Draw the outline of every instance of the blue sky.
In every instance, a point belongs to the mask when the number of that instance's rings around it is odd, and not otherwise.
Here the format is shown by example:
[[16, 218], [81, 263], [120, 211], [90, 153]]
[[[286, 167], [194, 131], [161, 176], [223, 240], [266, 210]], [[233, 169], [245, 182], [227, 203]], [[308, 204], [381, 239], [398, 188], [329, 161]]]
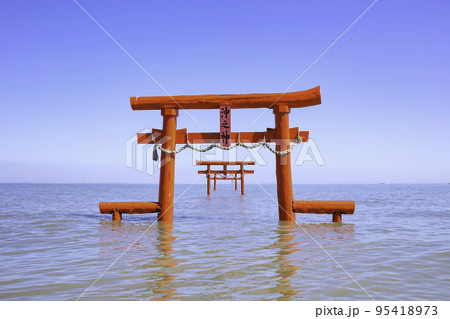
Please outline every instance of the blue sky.
[[[290, 124], [309, 131], [326, 163], [323, 167], [310, 160], [293, 168], [294, 183], [417, 183], [450, 182], [449, 69], [450, 4], [446, 1], [395, 1], [379, 0], [289, 91], [297, 91], [321, 85], [322, 105], [292, 110]], [[144, 128], [161, 128], [162, 120], [159, 111], [131, 111], [129, 96], [157, 96], [166, 94], [71, 0], [62, 1], [32, 1], [3, 3], [0, 15], [1, 52], [0, 123], [0, 182], [92, 182], [157, 183], [159, 176], [149, 176], [125, 165], [126, 140]], [[80, 4], [172, 95], [221, 93], [282, 93], [373, 1], [102, 1], [79, 0]], [[268, 112], [252, 127], [261, 110], [233, 110], [233, 131], [258, 131], [274, 125], [272, 112]], [[178, 127], [194, 131], [218, 131], [218, 111], [190, 111], [200, 127], [184, 112], [180, 112]], [[191, 165], [192, 153], [186, 150], [177, 160], [176, 183], [190, 183], [197, 177], [196, 168]], [[273, 157], [267, 150], [261, 152], [269, 165], [256, 167], [254, 178], [260, 182], [268, 183], [276, 181]], [[239, 150], [238, 156], [243, 159], [247, 153]]]

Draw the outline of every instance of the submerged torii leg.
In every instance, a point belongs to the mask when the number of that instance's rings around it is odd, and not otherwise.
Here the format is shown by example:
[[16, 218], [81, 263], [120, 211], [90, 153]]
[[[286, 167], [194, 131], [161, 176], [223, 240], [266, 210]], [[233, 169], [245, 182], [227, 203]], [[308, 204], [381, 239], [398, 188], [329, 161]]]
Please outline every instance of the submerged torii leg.
[[[159, 201], [161, 209], [158, 215], [158, 221], [173, 222], [174, 189], [175, 161], [175, 154], [168, 154], [162, 151], [161, 152], [161, 161], [159, 191]], [[176, 150], [176, 127], [178, 112], [178, 110], [174, 108], [164, 108], [160, 111], [163, 118], [163, 137], [165, 141], [162, 145], [163, 148], [169, 150]]]
[[112, 220], [117, 221], [121, 221], [122, 219], [122, 212], [117, 209], [114, 209], [112, 213]]
[[[276, 155], [276, 167], [277, 189], [279, 217], [279, 221], [288, 221], [295, 222], [295, 214], [293, 211], [293, 193], [291, 169], [290, 153], [283, 155]], [[285, 104], [278, 104], [273, 107], [273, 112], [275, 115], [275, 126], [277, 143], [276, 146], [276, 151], [283, 151], [290, 148], [289, 120], [290, 107]]]
[[240, 166], [241, 182], [241, 195], [244, 195], [245, 194], [244, 177], [244, 168], [242, 164]]
[[210, 191], [211, 186], [210, 179], [211, 181], [210, 165], [207, 165], [207, 175], [206, 173], [207, 181], [207, 195], [210, 195], [211, 193], [211, 189]]

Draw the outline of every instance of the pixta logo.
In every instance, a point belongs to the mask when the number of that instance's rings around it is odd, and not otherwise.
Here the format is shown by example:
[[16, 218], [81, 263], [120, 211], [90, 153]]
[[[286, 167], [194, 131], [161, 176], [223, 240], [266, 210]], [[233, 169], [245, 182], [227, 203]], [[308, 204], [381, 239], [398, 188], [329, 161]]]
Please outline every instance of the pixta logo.
[[[153, 176], [156, 170], [156, 164], [159, 170], [167, 161], [154, 160], [155, 152], [161, 153], [161, 151], [156, 149], [154, 144], [139, 144], [137, 138], [137, 133], [126, 140], [126, 166], [130, 168], [134, 168], [138, 171]], [[195, 165], [197, 160], [224, 161], [236, 161], [240, 160], [247, 161], [255, 161], [258, 166], [267, 166], [268, 164], [265, 157], [270, 156], [279, 156], [268, 152], [260, 153], [265, 147], [260, 147], [247, 150], [248, 154], [242, 159], [238, 159], [237, 147], [227, 151], [217, 148], [213, 148], [206, 153], [194, 151], [191, 151], [192, 165]], [[296, 166], [301, 166], [306, 162], [311, 161], [320, 166], [325, 166], [326, 164], [324, 159], [315, 141], [311, 138], [307, 141], [296, 146], [293, 150], [299, 147], [301, 151], [291, 153], [291, 161]], [[155, 132], [155, 138], [158, 138], [158, 145], [164, 144], [170, 137], [157, 137]], [[193, 141], [197, 148], [201, 149], [209, 147], [211, 144], [198, 144]], [[147, 128], [140, 131], [139, 133], [151, 133], [150, 129]], [[270, 143], [274, 149], [276, 140], [273, 140], [274, 143]], [[284, 165], [282, 160], [281, 165]]]
[[[152, 157], [153, 145], [149, 144], [138, 144], [137, 134], [135, 134], [126, 140], [126, 166], [130, 168], [135, 168], [137, 171], [144, 172], [149, 175], [154, 175], [154, 163]], [[138, 133], [150, 133], [151, 129], [145, 128]]]
[[297, 166], [301, 166], [307, 161], [315, 161], [315, 163], [319, 166], [323, 166], [327, 165], [317, 145], [313, 139], [309, 138], [308, 142], [303, 143], [301, 144], [301, 148], [298, 156], [297, 157], [294, 165]]

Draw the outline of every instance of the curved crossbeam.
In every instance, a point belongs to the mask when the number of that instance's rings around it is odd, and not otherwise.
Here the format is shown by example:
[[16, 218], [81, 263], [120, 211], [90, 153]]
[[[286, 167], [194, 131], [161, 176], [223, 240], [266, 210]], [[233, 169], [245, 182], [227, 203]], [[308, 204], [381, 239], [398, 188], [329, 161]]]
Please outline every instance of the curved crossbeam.
[[218, 95], [200, 95], [178, 96], [136, 97], [130, 97], [131, 106], [133, 110], [160, 110], [165, 108], [186, 109], [219, 109], [221, 105], [229, 105], [232, 109], [255, 108], [273, 108], [274, 104], [286, 103], [292, 108], [306, 107], [321, 104], [320, 86], [316, 87], [308, 90], [280, 94], [282, 93], [242, 94]]

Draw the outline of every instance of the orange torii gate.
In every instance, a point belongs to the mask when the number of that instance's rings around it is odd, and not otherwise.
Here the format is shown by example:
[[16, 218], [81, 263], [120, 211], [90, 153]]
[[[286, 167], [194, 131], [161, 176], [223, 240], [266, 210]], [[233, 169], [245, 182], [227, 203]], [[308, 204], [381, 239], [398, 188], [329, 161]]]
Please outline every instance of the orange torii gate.
[[[245, 174], [254, 174], [254, 170], [245, 170], [243, 165], [255, 165], [255, 161], [200, 161], [196, 160], [196, 165], [204, 165], [208, 166], [206, 170], [198, 171], [198, 174], [205, 174], [207, 179], [207, 195], [211, 194], [210, 188], [211, 188], [210, 181], [213, 180], [214, 182], [214, 190], [216, 190], [216, 184], [217, 180], [231, 180], [235, 182], [235, 190], [237, 190], [237, 184], [239, 179], [241, 182], [241, 194], [244, 195], [245, 193], [244, 182], [244, 178]], [[229, 170], [226, 166], [240, 166], [240, 169], [236, 170]], [[222, 166], [222, 169], [217, 169], [211, 170], [211, 166]]]
[[[186, 129], [177, 130], [176, 126], [179, 109], [217, 109], [225, 105], [232, 109], [255, 108], [272, 108], [275, 119], [275, 129], [266, 129], [266, 132], [230, 132], [230, 143], [257, 143], [263, 141], [276, 143], [276, 152], [290, 150], [290, 143], [296, 141], [300, 138], [304, 143], [308, 140], [309, 132], [289, 127], [289, 114], [291, 109], [321, 104], [320, 86], [308, 90], [282, 94], [251, 94], [217, 95], [141, 97], [130, 97], [132, 110], [160, 110], [163, 118], [163, 130], [153, 129], [151, 133], [137, 133], [138, 143], [143, 144], [160, 144], [162, 148], [171, 153], [161, 152], [161, 161], [165, 163], [160, 168], [159, 197], [157, 202], [103, 202], [99, 204], [101, 213], [111, 213], [114, 220], [121, 220], [123, 213], [135, 214], [146, 213], [158, 213], [158, 221], [173, 222], [175, 155], [176, 144], [188, 144], [218, 143], [220, 139], [219, 133], [187, 133]], [[276, 173], [279, 220], [295, 222], [295, 213], [333, 214], [333, 222], [341, 222], [341, 214], [353, 214], [355, 207], [355, 203], [351, 201], [294, 201], [293, 196], [290, 153], [276, 155]]]

